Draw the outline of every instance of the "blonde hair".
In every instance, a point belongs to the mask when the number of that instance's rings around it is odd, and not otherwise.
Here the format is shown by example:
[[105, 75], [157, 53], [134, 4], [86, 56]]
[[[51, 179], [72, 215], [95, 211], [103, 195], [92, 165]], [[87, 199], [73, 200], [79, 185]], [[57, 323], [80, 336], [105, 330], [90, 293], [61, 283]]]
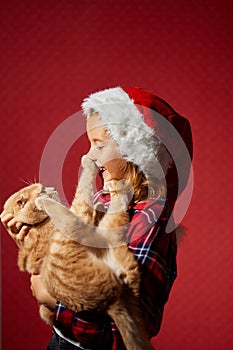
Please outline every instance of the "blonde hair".
[[134, 194], [130, 206], [132, 206], [140, 202], [145, 201], [149, 199], [156, 199], [163, 198], [166, 193], [165, 187], [162, 182], [156, 179], [151, 176], [146, 176], [143, 172], [139, 170], [138, 166], [130, 162], [127, 162], [126, 169], [124, 174], [124, 178], [127, 182], [133, 186]]

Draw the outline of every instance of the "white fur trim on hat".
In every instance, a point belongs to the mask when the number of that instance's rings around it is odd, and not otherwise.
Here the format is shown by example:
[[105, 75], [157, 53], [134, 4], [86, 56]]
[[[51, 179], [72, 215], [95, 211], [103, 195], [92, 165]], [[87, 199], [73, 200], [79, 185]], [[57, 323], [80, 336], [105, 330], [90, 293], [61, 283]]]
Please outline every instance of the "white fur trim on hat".
[[151, 128], [145, 123], [143, 115], [139, 111], [133, 101], [125, 91], [121, 87], [116, 87], [97, 92], [92, 94], [82, 102], [83, 113], [88, 117], [93, 113], [98, 113], [109, 131], [109, 133], [114, 140], [118, 143], [120, 152], [124, 159], [138, 165], [140, 170], [147, 174], [160, 173], [160, 177], [165, 175], [161, 173], [161, 168], [158, 163], [157, 154], [160, 142], [155, 136], [152, 128]]

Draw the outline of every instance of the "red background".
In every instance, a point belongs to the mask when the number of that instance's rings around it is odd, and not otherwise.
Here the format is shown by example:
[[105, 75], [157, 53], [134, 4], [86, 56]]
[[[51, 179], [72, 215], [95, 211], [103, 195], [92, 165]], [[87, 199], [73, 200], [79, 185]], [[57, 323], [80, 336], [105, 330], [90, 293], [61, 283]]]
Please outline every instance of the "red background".
[[[172, 0], [116, 1], [66, 0], [56, 1], [10, 0], [1, 2], [1, 86], [1, 197], [2, 203], [10, 194], [24, 185], [23, 180], [30, 181], [38, 180], [40, 160], [45, 145], [50, 135], [60, 123], [77, 111], [83, 98], [93, 91], [114, 86], [140, 86], [157, 94], [165, 99], [180, 113], [188, 117], [192, 125], [194, 144], [194, 172], [195, 180], [193, 198], [184, 222], [189, 231], [180, 247], [178, 255], [179, 273], [166, 309], [160, 334], [153, 341], [157, 350], [196, 350], [201, 348], [215, 350], [229, 350], [233, 348], [232, 323], [233, 319], [232, 276], [233, 257], [232, 250], [232, 177], [230, 165], [232, 158], [232, 66], [233, 2], [229, 0]], [[28, 275], [19, 272], [16, 266], [16, 246], [2, 228], [1, 243], [2, 267], [2, 349], [44, 350], [52, 332], [39, 318], [36, 303], [30, 292]], [[63, 181], [68, 198], [72, 196], [76, 180], [80, 154], [72, 148], [65, 161]]]

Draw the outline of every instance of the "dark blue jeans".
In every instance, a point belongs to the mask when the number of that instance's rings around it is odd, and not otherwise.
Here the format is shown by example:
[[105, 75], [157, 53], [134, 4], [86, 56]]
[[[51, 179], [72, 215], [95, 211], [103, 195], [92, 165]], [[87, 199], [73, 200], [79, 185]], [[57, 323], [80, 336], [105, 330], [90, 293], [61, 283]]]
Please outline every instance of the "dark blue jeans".
[[81, 348], [76, 346], [70, 343], [62, 338], [55, 332], [54, 332], [50, 342], [47, 348], [47, 350], [72, 350], [83, 349]]

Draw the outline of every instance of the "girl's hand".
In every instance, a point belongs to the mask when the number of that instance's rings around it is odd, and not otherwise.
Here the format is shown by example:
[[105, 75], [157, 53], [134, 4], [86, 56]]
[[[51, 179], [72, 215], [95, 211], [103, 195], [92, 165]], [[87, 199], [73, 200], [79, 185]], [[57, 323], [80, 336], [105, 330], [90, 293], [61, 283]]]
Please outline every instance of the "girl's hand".
[[15, 241], [18, 246], [20, 246], [22, 243], [25, 237], [28, 233], [30, 229], [30, 227], [29, 226], [25, 226], [20, 222], [17, 221], [12, 214], [7, 213], [4, 211], [3, 211], [0, 216], [1, 221], [3, 225], [6, 229], [10, 235]]
[[43, 305], [50, 309], [52, 311], [54, 311], [56, 304], [56, 299], [51, 296], [48, 292], [43, 283], [41, 277], [41, 275], [31, 275], [31, 285], [32, 295], [37, 299], [38, 303]]

